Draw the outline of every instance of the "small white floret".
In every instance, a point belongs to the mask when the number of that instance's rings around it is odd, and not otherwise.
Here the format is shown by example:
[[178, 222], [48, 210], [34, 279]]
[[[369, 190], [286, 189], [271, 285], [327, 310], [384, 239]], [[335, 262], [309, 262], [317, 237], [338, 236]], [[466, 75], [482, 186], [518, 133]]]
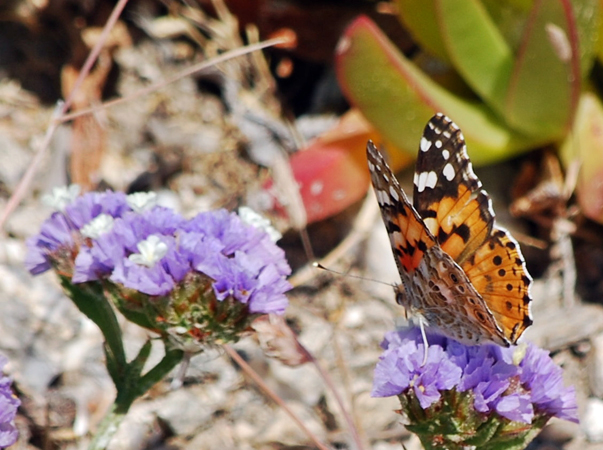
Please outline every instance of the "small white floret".
[[134, 211], [138, 214], [151, 209], [157, 205], [157, 194], [154, 192], [137, 192], [127, 196], [126, 200], [128, 205]]
[[93, 239], [98, 239], [102, 235], [110, 231], [113, 227], [114, 222], [114, 218], [108, 214], [102, 213], [81, 228], [80, 231], [83, 236]]
[[52, 189], [51, 194], [44, 195], [41, 200], [46, 205], [57, 211], [64, 212], [65, 208], [75, 200], [79, 195], [81, 190], [80, 186], [76, 184], [71, 184], [73, 185], [55, 187]]
[[242, 221], [264, 231], [268, 234], [270, 238], [273, 242], [277, 242], [282, 236], [280, 232], [274, 228], [269, 220], [249, 207], [243, 206], [238, 209], [238, 214]]
[[142, 241], [137, 244], [138, 253], [131, 254], [128, 258], [131, 261], [139, 265], [143, 265], [148, 267], [152, 267], [166, 255], [169, 247], [163, 242], [160, 239], [157, 235], [150, 235], [147, 239]]

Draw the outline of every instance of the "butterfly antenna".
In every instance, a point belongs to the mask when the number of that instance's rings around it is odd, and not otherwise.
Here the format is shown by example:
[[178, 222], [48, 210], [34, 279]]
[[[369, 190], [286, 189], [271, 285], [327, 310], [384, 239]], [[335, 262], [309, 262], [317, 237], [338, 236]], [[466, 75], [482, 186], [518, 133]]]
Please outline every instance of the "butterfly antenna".
[[313, 262], [313, 267], [337, 274], [345, 277], [349, 277], [361, 280], [374, 282], [377, 283], [393, 287], [395, 288], [396, 284], [394, 283], [389, 283], [371, 278], [355, 275], [330, 269], [324, 266], [318, 262]]

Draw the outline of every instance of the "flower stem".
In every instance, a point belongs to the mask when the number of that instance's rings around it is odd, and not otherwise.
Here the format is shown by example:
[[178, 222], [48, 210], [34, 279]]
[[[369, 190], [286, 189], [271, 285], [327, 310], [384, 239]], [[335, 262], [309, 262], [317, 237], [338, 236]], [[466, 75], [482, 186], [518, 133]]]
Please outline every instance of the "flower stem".
[[127, 405], [120, 405], [114, 403], [101, 422], [97, 431], [89, 445], [87, 450], [102, 450], [106, 449], [109, 443], [115, 434], [120, 424], [126, 415], [131, 405], [131, 403]]

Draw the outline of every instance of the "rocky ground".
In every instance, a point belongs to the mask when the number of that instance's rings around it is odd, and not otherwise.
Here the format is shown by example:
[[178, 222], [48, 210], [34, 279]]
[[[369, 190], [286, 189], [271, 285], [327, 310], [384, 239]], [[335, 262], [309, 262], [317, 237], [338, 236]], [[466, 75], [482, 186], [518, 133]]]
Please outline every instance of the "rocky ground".
[[[144, 95], [59, 127], [21, 201], [5, 223], [0, 249], [0, 351], [9, 358], [7, 370], [23, 403], [17, 421], [21, 436], [14, 448], [65, 449], [83, 448], [114, 398], [114, 389], [104, 366], [101, 332], [70, 303], [51, 272], [33, 278], [23, 266], [26, 238], [33, 235], [51, 211], [40, 198], [53, 187], [94, 173], [92, 184], [119, 190], [157, 190], [162, 201], [189, 216], [209, 208], [263, 205], [266, 170], [258, 161], [258, 149], [276, 145], [273, 139], [280, 94], [271, 84], [271, 76], [251, 58], [244, 58], [196, 76], [184, 78]], [[286, 234], [281, 242], [296, 270], [286, 318], [301, 340], [333, 379], [368, 449], [420, 449], [420, 443], [405, 430], [395, 412], [397, 400], [370, 398], [372, 375], [384, 333], [403, 321], [403, 311], [395, 305], [391, 286], [308, 268], [300, 238], [282, 219], [276, 224]], [[312, 447], [302, 430], [242, 372], [222, 348], [211, 348], [193, 357], [182, 379], [177, 371], [136, 403], [109, 448], [114, 449], [275, 449]], [[528, 264], [536, 279], [533, 292], [535, 324], [524, 337], [552, 351], [556, 362], [564, 367], [567, 382], [577, 386], [581, 425], [553, 420], [530, 447], [536, 449], [603, 449], [603, 309], [600, 305], [602, 256], [601, 229], [593, 224], [582, 225], [583, 237], [573, 238], [575, 252], [561, 253], [562, 272], [551, 269], [548, 251], [527, 247]], [[142, 88], [178, 74], [196, 62], [239, 45], [225, 20], [211, 22], [210, 33], [191, 32], [181, 21], [160, 21], [158, 10], [142, 8], [129, 10], [130, 23], [103, 54], [110, 66], [97, 65], [90, 83], [84, 86], [82, 108], [119, 95], [125, 97]], [[67, 82], [66, 65], [46, 56], [0, 78], [0, 209], [4, 209], [39, 149], [55, 107], [59, 88], [34, 91], [41, 64], [50, 66], [58, 78], [49, 75], [45, 80]], [[333, 395], [311, 363], [293, 369], [265, 356], [252, 335], [233, 346], [315, 435], [335, 448], [351, 448], [350, 436]], [[386, 235], [372, 196], [340, 214], [309, 228], [309, 239], [319, 254], [329, 254], [346, 235], [355, 239], [331, 260], [329, 268], [386, 282], [399, 280]], [[518, 232], [520, 242], [536, 237], [534, 229], [508, 216], [508, 183], [502, 182], [501, 171], [513, 173], [521, 160], [481, 170], [479, 175], [495, 199], [495, 207], [503, 224]], [[337, 115], [315, 115], [294, 120], [306, 140], [332, 126]], [[11, 43], [22, 51], [40, 50], [45, 42], [25, 21], [11, 24], [26, 31]], [[134, 355], [150, 333], [123, 321], [128, 351]], [[562, 295], [564, 278], [571, 269], [579, 273], [575, 299]], [[411, 172], [400, 176], [410, 184]], [[161, 357], [158, 345], [151, 359]]]

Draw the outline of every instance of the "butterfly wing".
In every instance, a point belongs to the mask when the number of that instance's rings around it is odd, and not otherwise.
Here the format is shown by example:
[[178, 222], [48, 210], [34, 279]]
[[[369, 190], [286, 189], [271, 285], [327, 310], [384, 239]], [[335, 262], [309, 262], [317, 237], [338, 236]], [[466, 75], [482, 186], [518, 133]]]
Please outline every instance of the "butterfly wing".
[[437, 113], [427, 124], [422, 138], [416, 167], [413, 199], [415, 208], [443, 250], [462, 267], [472, 284], [485, 301], [509, 341], [514, 343], [531, 323], [529, 287], [531, 280], [518, 244], [507, 231], [494, 225], [495, 217], [490, 198], [475, 174], [468, 156], [464, 138], [459, 128], [448, 117]]
[[476, 344], [488, 341], [508, 346], [508, 342], [484, 301], [471, 284], [462, 268], [439, 247], [435, 239], [409, 201], [377, 148], [369, 141], [367, 148], [367, 156], [373, 184], [398, 266], [403, 286], [396, 287], [397, 301], [414, 314], [422, 316], [429, 325], [437, 327], [443, 334], [468, 344]]
[[402, 277], [410, 277], [419, 264], [425, 251], [436, 244], [435, 240], [409, 201], [382, 155], [370, 140], [367, 145], [367, 156], [372, 182], [395, 256], [396, 262]]

